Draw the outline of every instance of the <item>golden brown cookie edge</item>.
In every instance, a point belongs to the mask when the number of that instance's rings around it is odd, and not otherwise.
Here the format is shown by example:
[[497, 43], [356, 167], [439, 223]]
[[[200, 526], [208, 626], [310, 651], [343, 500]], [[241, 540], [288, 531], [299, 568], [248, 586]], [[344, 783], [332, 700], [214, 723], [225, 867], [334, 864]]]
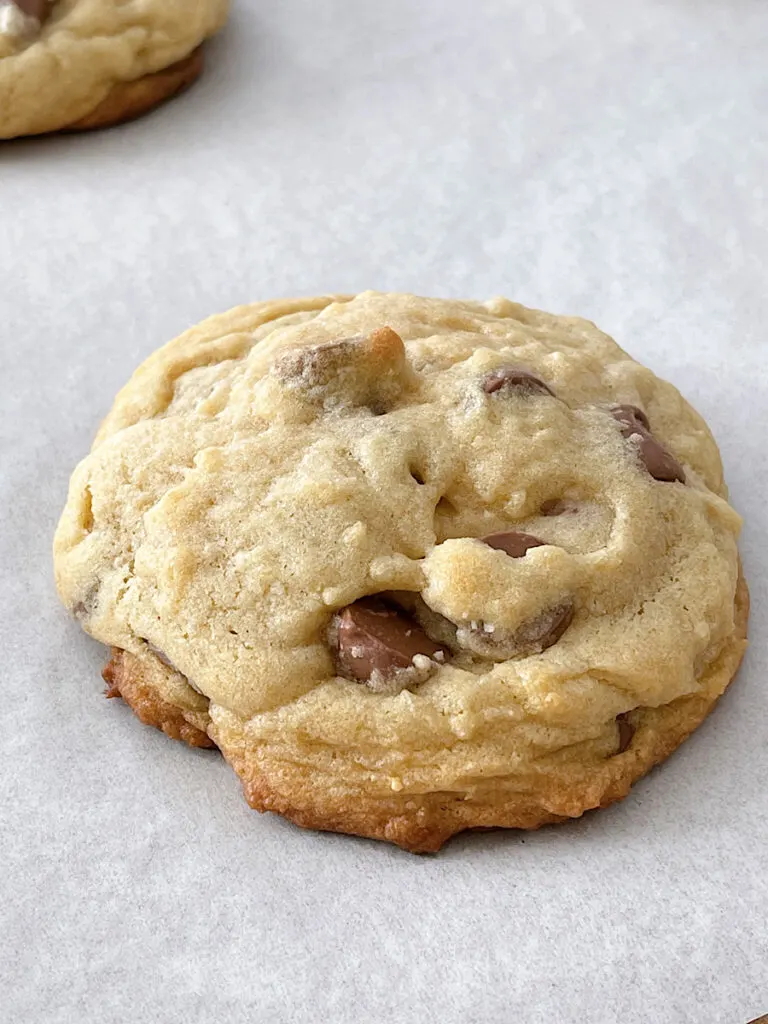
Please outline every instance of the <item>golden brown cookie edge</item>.
[[[303, 828], [347, 833], [389, 841], [411, 852], [436, 852], [452, 836], [464, 830], [480, 828], [506, 828], [531, 829], [581, 816], [585, 811], [610, 805], [626, 796], [633, 784], [666, 758], [696, 729], [712, 710], [724, 690], [713, 695], [691, 695], [649, 713], [663, 720], [660, 728], [644, 729], [640, 720], [635, 736], [639, 742], [627, 751], [606, 761], [599, 772], [590, 766], [571, 788], [562, 788], [556, 781], [544, 800], [525, 794], [513, 794], [502, 800], [466, 799], [462, 793], [398, 794], [366, 802], [364, 794], [350, 793], [338, 798], [331, 783], [314, 785], [310, 772], [295, 764], [257, 758], [242, 749], [227, 748], [213, 724], [211, 732], [241, 779], [246, 799], [255, 810], [277, 812]], [[738, 655], [728, 685], [734, 680], [743, 655], [749, 609], [749, 593], [744, 577], [740, 574], [735, 601], [735, 634]]]
[[193, 715], [163, 698], [155, 685], [146, 679], [142, 664], [134, 655], [113, 647], [110, 659], [101, 674], [108, 686], [104, 694], [109, 698], [121, 697], [143, 724], [157, 728], [173, 739], [181, 740], [193, 747], [210, 748], [216, 745], [206, 732], [188, 719]]
[[116, 83], [102, 101], [87, 115], [61, 128], [62, 132], [75, 132], [113, 127], [140, 117], [189, 88], [202, 73], [204, 66], [203, 44], [186, 57], [166, 68], [135, 80]]
[[[528, 830], [582, 816], [585, 811], [606, 807], [625, 797], [636, 782], [665, 759], [703, 722], [737, 674], [744, 652], [749, 612], [749, 592], [744, 576], [740, 572], [735, 599], [735, 642], [738, 656], [726, 688], [712, 695], [688, 695], [659, 708], [637, 712], [635, 740], [628, 750], [605, 761], [598, 771], [591, 765], [571, 786], [564, 788], [555, 781], [544, 802], [539, 795], [513, 793], [503, 799], [468, 799], [461, 793], [398, 794], [366, 800], [363, 793], [340, 793], [331, 780], [318, 779], [313, 772], [298, 765], [228, 745], [224, 734], [211, 722], [209, 735], [190, 725], [180, 708], [168, 703], [142, 676], [141, 661], [116, 648], [104, 674], [144, 723], [163, 729], [166, 734], [196, 746], [218, 746], [240, 778], [247, 803], [256, 810], [276, 812], [302, 828], [343, 833], [387, 841], [413, 853], [437, 852], [448, 839], [460, 832], [474, 829], [511, 828]], [[655, 726], [643, 722], [642, 715], [653, 716]]]

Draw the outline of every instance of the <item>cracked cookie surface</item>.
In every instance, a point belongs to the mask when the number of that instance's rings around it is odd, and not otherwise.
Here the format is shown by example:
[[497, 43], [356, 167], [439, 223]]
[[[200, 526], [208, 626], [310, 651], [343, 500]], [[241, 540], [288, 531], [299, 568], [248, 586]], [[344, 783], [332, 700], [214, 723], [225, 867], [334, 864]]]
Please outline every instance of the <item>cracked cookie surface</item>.
[[91, 635], [119, 650], [117, 672], [143, 700], [144, 719], [184, 738], [207, 735], [239, 772], [249, 801], [306, 825], [388, 838], [410, 849], [434, 849], [460, 829], [492, 825], [532, 827], [611, 802], [695, 728], [734, 676], [745, 646], [747, 604], [736, 543], [741, 520], [727, 502], [719, 454], [706, 425], [672, 386], [656, 378], [587, 321], [536, 312], [503, 299], [478, 303], [368, 294], [247, 305], [210, 319], [149, 357], [124, 389], [75, 475], [54, 544], [58, 592]]
[[225, 23], [230, 0], [0, 0], [0, 139], [70, 129], [105, 127], [141, 115], [190, 84], [202, 70], [201, 44]]

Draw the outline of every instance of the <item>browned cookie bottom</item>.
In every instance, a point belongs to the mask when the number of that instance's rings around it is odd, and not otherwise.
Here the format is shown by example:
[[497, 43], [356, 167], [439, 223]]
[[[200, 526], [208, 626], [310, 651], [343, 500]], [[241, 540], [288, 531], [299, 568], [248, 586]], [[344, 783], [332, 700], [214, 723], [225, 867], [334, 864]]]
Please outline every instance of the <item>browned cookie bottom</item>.
[[[354, 834], [390, 841], [412, 852], [435, 852], [454, 834], [469, 829], [502, 827], [528, 829], [581, 816], [587, 810], [604, 807], [626, 796], [633, 784], [674, 751], [709, 714], [723, 690], [686, 696], [658, 708], [639, 708], [617, 721], [618, 753], [604, 761], [550, 775], [540, 793], [525, 794], [505, 789], [503, 780], [472, 797], [460, 792], [401, 794], [383, 797], [342, 789], [303, 766], [248, 747], [240, 737], [208, 724], [209, 735], [189, 722], [181, 708], [167, 702], [147, 679], [145, 667], [136, 656], [113, 648], [112, 659], [103, 673], [110, 686], [107, 696], [122, 696], [142, 721], [194, 746], [219, 746], [240, 777], [248, 803], [256, 810], [277, 812], [301, 827]], [[744, 578], [740, 575], [735, 601], [735, 642], [723, 656], [729, 666], [729, 683], [737, 673], [747, 632], [749, 594]]]
[[182, 709], [162, 698], [154, 685], [144, 677], [143, 667], [139, 661], [126, 652], [113, 648], [111, 657], [102, 674], [107, 686], [105, 694], [108, 698], [121, 697], [131, 708], [142, 723], [158, 728], [171, 738], [181, 740], [194, 747], [210, 748], [216, 745], [205, 732], [188, 721], [184, 716]]
[[133, 81], [121, 82], [114, 85], [104, 100], [89, 114], [62, 129], [67, 132], [89, 130], [111, 127], [140, 117], [191, 86], [200, 75], [204, 66], [203, 46], [200, 46], [184, 59], [166, 68]]

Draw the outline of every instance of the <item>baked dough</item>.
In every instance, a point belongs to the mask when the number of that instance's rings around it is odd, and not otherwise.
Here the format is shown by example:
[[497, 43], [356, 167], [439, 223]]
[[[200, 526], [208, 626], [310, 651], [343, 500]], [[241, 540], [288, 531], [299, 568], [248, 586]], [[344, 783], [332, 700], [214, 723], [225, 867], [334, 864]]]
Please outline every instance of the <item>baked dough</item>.
[[537, 827], [614, 801], [697, 726], [734, 677], [745, 647], [748, 599], [736, 548], [741, 519], [728, 503], [718, 450], [706, 425], [671, 384], [661, 381], [586, 320], [549, 315], [508, 301], [464, 302], [372, 293], [259, 303], [211, 318], [150, 356], [123, 390], [74, 476], [55, 540], [56, 579], [62, 600], [92, 636], [115, 649], [109, 683], [151, 723], [197, 744], [213, 740], [238, 773], [253, 807], [281, 812], [299, 824], [384, 838], [412, 850], [436, 850], [452, 833], [475, 826]]

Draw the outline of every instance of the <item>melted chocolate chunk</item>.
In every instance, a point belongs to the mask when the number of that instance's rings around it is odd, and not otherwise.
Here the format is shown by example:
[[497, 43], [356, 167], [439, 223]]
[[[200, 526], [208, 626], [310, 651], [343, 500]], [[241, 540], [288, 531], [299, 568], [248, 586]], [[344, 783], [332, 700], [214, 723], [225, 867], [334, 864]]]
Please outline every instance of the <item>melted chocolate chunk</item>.
[[574, 606], [571, 600], [562, 603], [544, 612], [518, 631], [518, 639], [521, 645], [536, 652], [540, 652], [554, 645], [564, 634], [572, 622], [574, 615]]
[[445, 656], [444, 648], [432, 641], [414, 619], [381, 599], [373, 597], [364, 598], [345, 608], [339, 613], [337, 621], [337, 664], [340, 675], [367, 683], [375, 678], [390, 679], [399, 672], [411, 668], [417, 655], [433, 660], [438, 655]]
[[484, 622], [472, 622], [469, 628], [460, 627], [457, 632], [458, 645], [484, 657], [496, 661], [505, 661], [512, 658], [526, 657], [538, 654], [552, 646], [561, 638], [572, 622], [574, 615], [574, 605], [570, 599], [566, 599], [527, 622], [512, 633]]
[[41, 22], [44, 18], [49, 8], [48, 0], [11, 0], [12, 3], [27, 16], [35, 18]]
[[503, 551], [513, 558], [522, 558], [530, 548], [541, 546], [545, 543], [533, 535], [520, 531], [504, 531], [487, 535], [480, 540], [492, 548]]
[[293, 349], [281, 354], [274, 364], [274, 370], [280, 378], [298, 382], [305, 387], [321, 387], [329, 385], [336, 379], [339, 372], [354, 356], [355, 352], [364, 343], [364, 336], [354, 336], [311, 347]]
[[654, 479], [665, 482], [678, 482], [685, 483], [685, 472], [675, 459], [656, 439], [649, 435], [648, 437], [641, 436], [639, 444], [640, 457], [648, 472]]
[[271, 372], [285, 389], [303, 401], [327, 407], [348, 406], [367, 406], [377, 415], [385, 414], [397, 399], [403, 387], [407, 368], [404, 342], [390, 327], [382, 327], [366, 335], [353, 336], [318, 345], [288, 350], [277, 357], [271, 368]]
[[527, 370], [517, 367], [502, 367], [486, 374], [482, 383], [483, 390], [487, 394], [492, 394], [501, 390], [506, 391], [515, 391], [521, 394], [529, 395], [536, 394], [543, 394], [555, 397], [553, 392], [543, 381]]
[[648, 472], [654, 479], [664, 482], [685, 482], [685, 472], [677, 461], [656, 439], [651, 432], [648, 419], [644, 412], [635, 406], [627, 405], [616, 405], [610, 411], [619, 424], [622, 435], [636, 444], [640, 459]]
[[650, 431], [650, 424], [647, 415], [638, 407], [627, 404], [621, 404], [612, 407], [611, 412], [615, 419], [630, 428], [638, 424]]

